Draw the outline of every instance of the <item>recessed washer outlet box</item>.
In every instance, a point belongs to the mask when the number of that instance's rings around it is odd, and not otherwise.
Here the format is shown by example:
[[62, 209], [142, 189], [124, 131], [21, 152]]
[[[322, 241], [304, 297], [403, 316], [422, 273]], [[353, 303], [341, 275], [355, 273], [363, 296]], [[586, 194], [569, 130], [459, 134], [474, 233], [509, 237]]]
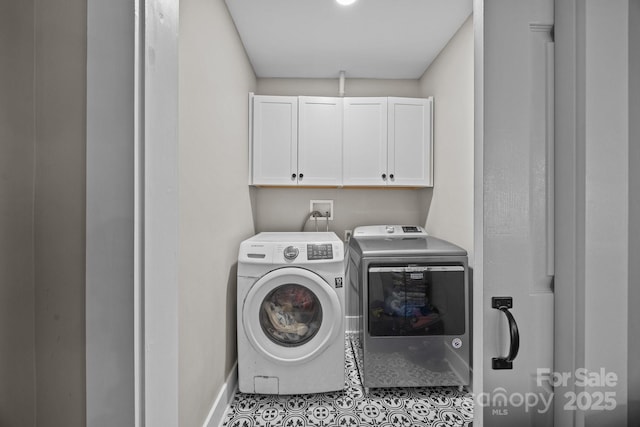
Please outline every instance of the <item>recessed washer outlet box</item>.
[[310, 212], [317, 211], [322, 213], [322, 217], [326, 219], [327, 212], [329, 216], [329, 220], [334, 220], [333, 210], [333, 206], [334, 200], [310, 200]]

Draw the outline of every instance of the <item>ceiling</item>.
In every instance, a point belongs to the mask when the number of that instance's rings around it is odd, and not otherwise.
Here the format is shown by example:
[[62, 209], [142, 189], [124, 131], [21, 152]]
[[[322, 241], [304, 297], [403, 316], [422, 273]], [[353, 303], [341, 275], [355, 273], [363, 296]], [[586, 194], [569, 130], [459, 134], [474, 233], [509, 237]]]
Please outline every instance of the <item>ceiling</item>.
[[333, 0], [225, 0], [257, 77], [334, 78], [344, 69], [347, 78], [416, 79], [421, 77], [425, 70], [472, 12], [472, 0], [358, 0], [350, 6], [341, 6]]

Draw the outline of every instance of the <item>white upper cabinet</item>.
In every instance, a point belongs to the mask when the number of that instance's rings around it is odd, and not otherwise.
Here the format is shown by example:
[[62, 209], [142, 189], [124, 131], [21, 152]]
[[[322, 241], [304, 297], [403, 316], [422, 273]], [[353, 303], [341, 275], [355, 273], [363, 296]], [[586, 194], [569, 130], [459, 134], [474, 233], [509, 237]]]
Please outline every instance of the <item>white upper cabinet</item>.
[[411, 98], [388, 98], [388, 152], [387, 165], [388, 185], [395, 186], [433, 186], [433, 175], [432, 166], [433, 162], [432, 125], [432, 98], [421, 99]]
[[299, 100], [298, 180], [299, 185], [314, 186], [342, 186], [342, 139], [343, 117], [343, 99], [327, 97], [308, 97], [300, 96]]
[[253, 106], [252, 113], [251, 185], [295, 186], [299, 185], [314, 186], [342, 186], [342, 133], [343, 105], [342, 98], [270, 96], [255, 95], [251, 97]]
[[387, 166], [387, 98], [357, 98], [344, 98], [343, 160], [344, 164], [343, 185], [360, 186], [377, 186], [386, 184]]
[[432, 163], [433, 159], [432, 136], [432, 98], [396, 98], [352, 97], [348, 98], [269, 96], [252, 95], [251, 145], [250, 166], [251, 173], [250, 184], [270, 186], [367, 186], [425, 187], [433, 185]]
[[432, 186], [432, 98], [345, 98], [344, 117], [344, 185], [357, 186], [378, 186], [421, 187]]
[[276, 96], [253, 96], [252, 144], [251, 159], [252, 178], [250, 182], [255, 185], [297, 185], [298, 137], [298, 97]]

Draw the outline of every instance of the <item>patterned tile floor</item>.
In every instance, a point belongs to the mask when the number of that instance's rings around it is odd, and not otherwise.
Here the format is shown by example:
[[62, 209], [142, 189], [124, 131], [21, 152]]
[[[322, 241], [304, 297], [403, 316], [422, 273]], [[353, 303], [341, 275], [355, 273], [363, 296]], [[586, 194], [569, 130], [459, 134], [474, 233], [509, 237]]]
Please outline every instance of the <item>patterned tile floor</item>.
[[469, 426], [473, 417], [473, 399], [469, 393], [459, 391], [457, 387], [376, 388], [370, 390], [366, 395], [360, 380], [351, 341], [347, 339], [346, 346], [345, 387], [343, 391], [302, 395], [268, 395], [244, 394], [237, 392], [223, 420], [222, 427], [313, 427], [336, 426], [354, 427], [359, 426], [410, 427], [427, 426], [433, 427], [448, 426]]

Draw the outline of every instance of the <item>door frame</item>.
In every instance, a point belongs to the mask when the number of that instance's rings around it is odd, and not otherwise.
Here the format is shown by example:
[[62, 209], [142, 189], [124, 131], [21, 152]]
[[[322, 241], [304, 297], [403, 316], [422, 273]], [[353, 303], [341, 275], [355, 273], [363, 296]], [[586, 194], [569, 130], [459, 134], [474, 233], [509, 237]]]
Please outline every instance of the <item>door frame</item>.
[[[554, 392], [558, 398], [584, 393], [588, 395], [614, 391], [616, 407], [606, 411], [596, 410], [593, 406], [577, 411], [563, 409], [568, 399], [561, 399], [555, 407], [555, 425], [636, 425], [639, 416], [634, 401], [633, 377], [634, 367], [637, 381], [637, 334], [637, 316], [632, 297], [634, 279], [638, 271], [633, 255], [637, 250], [637, 191], [638, 175], [634, 173], [638, 150], [633, 138], [638, 128], [633, 119], [637, 109], [637, 79], [631, 79], [640, 62], [632, 46], [640, 39], [636, 30], [640, 14], [640, 3], [636, 0], [612, 2], [607, 4], [586, 0], [555, 1], [557, 47], [556, 141], [556, 215], [558, 227], [556, 237], [556, 284], [555, 371], [562, 374], [574, 374], [579, 369], [588, 369], [591, 373], [601, 369], [617, 375], [616, 386], [598, 388], [570, 381], [557, 387]], [[598, 312], [610, 312], [605, 322], [593, 321]], [[609, 151], [604, 156], [601, 150], [604, 132]], [[592, 267], [595, 260], [608, 268], [601, 271]], [[610, 282], [602, 286], [603, 276]], [[607, 230], [604, 239], [601, 230]]]
[[[484, 333], [484, 302], [483, 264], [484, 260], [483, 243], [484, 217], [483, 213], [484, 199], [484, 107], [484, 0], [473, 0], [474, 63], [474, 221], [474, 262], [472, 279], [472, 311], [473, 315], [472, 338], [473, 345], [472, 354], [472, 392], [475, 397], [484, 391], [484, 374], [482, 368], [485, 364], [484, 359], [484, 342], [482, 338]], [[483, 427], [484, 423], [483, 410], [479, 410], [475, 404], [473, 426]]]
[[178, 254], [179, 242], [178, 113], [178, 70], [179, 0], [137, 0], [139, 4], [138, 45], [136, 50], [139, 59], [138, 72], [138, 158], [136, 174], [137, 189], [136, 198], [137, 225], [136, 234], [139, 239], [137, 250], [137, 276], [141, 298], [137, 306], [139, 323], [137, 328], [142, 350], [137, 358], [140, 362], [137, 378], [141, 384], [139, 413], [143, 414], [143, 425], [154, 426], [158, 425], [177, 426], [179, 422], [179, 393], [178, 364], [179, 340], [178, 333], [179, 311]]
[[177, 426], [178, 422], [178, 154], [178, 34], [179, 2], [170, 0], [117, 0], [113, 1], [87, 0], [87, 110], [86, 315], [86, 424], [91, 427], [118, 425], [154, 425]]
[[[575, 322], [577, 318], [584, 318], [584, 286], [577, 285], [584, 282], [584, 275], [585, 227], [584, 210], [580, 210], [578, 206], [585, 206], [584, 169], [585, 155], [584, 146], [578, 142], [585, 137], [579, 134], [578, 122], [584, 121], [584, 108], [577, 101], [585, 86], [584, 51], [584, 33], [580, 38], [580, 22], [584, 23], [585, 5], [581, 0], [555, 1], [556, 35], [556, 141], [563, 141], [555, 146], [556, 169], [555, 174], [555, 208], [556, 224], [555, 249], [556, 258], [555, 269], [555, 286], [554, 365], [555, 372], [575, 372], [578, 366], [585, 366], [584, 354], [577, 351], [580, 347], [584, 348], [584, 324]], [[554, 407], [554, 424], [558, 426], [574, 426], [585, 422], [576, 411], [566, 411], [557, 403]], [[556, 395], [563, 395], [568, 392], [575, 392], [575, 388], [569, 383], [555, 388]]]

